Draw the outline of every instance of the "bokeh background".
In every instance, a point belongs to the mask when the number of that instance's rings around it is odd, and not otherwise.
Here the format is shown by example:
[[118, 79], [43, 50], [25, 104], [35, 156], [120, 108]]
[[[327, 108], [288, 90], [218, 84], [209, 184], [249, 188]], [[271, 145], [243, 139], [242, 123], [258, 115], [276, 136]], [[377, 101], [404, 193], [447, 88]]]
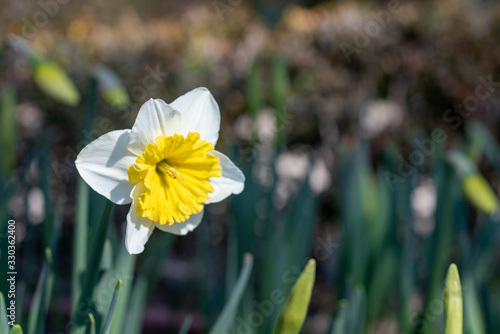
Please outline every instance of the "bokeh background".
[[[316, 279], [307, 318], [301, 333], [443, 333], [443, 284], [448, 266], [457, 262], [463, 285], [465, 333], [500, 333], [500, 284], [498, 192], [500, 185], [500, 4], [489, 0], [397, 1], [252, 1], [248, 0], [164, 1], [42, 0], [38, 2], [4, 1], [0, 3], [0, 101], [1, 161], [0, 226], [2, 234], [0, 286], [5, 292], [7, 219], [16, 220], [17, 256], [17, 320], [28, 333], [69, 333], [80, 282], [106, 200], [83, 184], [73, 164], [77, 153], [92, 140], [109, 131], [131, 127], [141, 105], [151, 97], [170, 101], [199, 85], [209, 88], [220, 106], [222, 116], [221, 135], [216, 148], [232, 158], [248, 178], [244, 192], [221, 203], [208, 206], [201, 226], [183, 238], [156, 231], [140, 256], [128, 256], [123, 247], [124, 222], [128, 206], [115, 206], [96, 275], [98, 280], [86, 313], [93, 313], [98, 324], [104, 322], [117, 278], [123, 281], [112, 329], [113, 333], [178, 333], [183, 323], [190, 323], [189, 333], [207, 333], [225, 306], [243, 265], [243, 253], [254, 254], [254, 266], [237, 311], [237, 319], [230, 333], [271, 333], [280, 305], [269, 311], [261, 308], [276, 289], [286, 294], [309, 258], [317, 259]], [[65, 89], [54, 72], [40, 70], [48, 62], [55, 64], [73, 81], [79, 96]]]

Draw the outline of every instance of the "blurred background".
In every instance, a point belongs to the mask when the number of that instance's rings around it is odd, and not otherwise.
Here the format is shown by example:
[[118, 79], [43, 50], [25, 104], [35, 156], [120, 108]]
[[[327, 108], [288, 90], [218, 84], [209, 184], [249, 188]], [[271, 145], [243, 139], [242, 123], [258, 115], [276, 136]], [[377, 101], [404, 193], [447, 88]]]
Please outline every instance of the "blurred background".
[[[490, 0], [397, 1], [252, 1], [248, 0], [166, 1], [41, 0], [0, 2], [0, 167], [1, 291], [6, 295], [6, 235], [8, 218], [16, 220], [17, 320], [28, 333], [69, 333], [74, 322], [88, 324], [90, 320], [73, 320], [85, 276], [93, 264], [96, 282], [82, 312], [93, 314], [97, 325], [104, 323], [117, 279], [122, 279], [111, 333], [207, 333], [214, 324], [235, 287], [246, 252], [254, 255], [253, 268], [236, 310], [236, 319], [230, 333], [271, 333], [281, 306], [273, 301], [277, 291], [286, 295], [309, 258], [317, 259], [316, 278], [307, 318], [300, 333], [375, 333], [391, 334], [442, 333], [444, 320], [443, 292], [446, 270], [452, 261], [458, 265], [463, 287], [465, 333], [500, 333], [500, 238], [497, 194], [500, 186], [500, 4]], [[222, 116], [221, 135], [216, 148], [231, 157], [247, 176], [244, 192], [221, 203], [208, 205], [202, 225], [183, 238], [156, 231], [140, 256], [131, 256], [123, 249], [124, 221], [129, 206], [114, 206], [100, 257], [92, 257], [92, 248], [106, 200], [85, 185], [73, 166], [77, 154], [87, 143], [112, 130], [131, 127], [141, 105], [150, 98], [160, 98], [168, 102], [198, 86], [207, 86], [219, 104]]]

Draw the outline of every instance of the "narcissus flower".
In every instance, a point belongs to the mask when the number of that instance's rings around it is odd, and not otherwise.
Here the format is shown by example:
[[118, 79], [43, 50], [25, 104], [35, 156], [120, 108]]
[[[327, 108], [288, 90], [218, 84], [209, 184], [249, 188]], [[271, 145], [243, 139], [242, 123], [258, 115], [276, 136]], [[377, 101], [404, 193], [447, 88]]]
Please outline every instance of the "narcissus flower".
[[146, 243], [155, 227], [163, 231], [183, 236], [196, 228], [201, 221], [205, 204], [220, 202], [231, 194], [239, 194], [244, 188], [245, 175], [223, 154], [214, 150], [220, 127], [220, 114], [218, 105], [209, 91], [205, 88], [197, 88], [178, 98], [170, 104], [158, 99], [151, 99], [142, 106], [132, 129], [112, 131], [98, 138], [83, 149], [76, 159], [76, 166], [83, 179], [97, 192], [117, 204], [132, 204], [128, 213], [125, 243], [129, 253], [134, 254], [142, 252]]

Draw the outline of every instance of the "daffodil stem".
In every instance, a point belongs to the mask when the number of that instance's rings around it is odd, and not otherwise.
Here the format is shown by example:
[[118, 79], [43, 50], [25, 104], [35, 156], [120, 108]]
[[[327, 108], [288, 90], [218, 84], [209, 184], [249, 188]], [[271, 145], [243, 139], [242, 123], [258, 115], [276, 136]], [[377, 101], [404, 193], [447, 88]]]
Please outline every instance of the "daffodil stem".
[[84, 136], [85, 130], [89, 131], [92, 126], [92, 122], [95, 116], [97, 97], [97, 83], [94, 77], [89, 78], [87, 94], [85, 108], [85, 117], [84, 121], [82, 125], [81, 140], [89, 140]]
[[88, 186], [82, 178], [78, 178], [77, 189], [77, 215], [74, 230], [74, 244], [72, 277], [72, 310], [74, 310], [76, 306], [82, 290], [81, 284], [80, 275], [85, 272], [87, 257], [86, 250], [88, 249], [87, 244], [87, 240], [88, 232], [87, 228], [88, 224], [88, 212], [89, 190]]

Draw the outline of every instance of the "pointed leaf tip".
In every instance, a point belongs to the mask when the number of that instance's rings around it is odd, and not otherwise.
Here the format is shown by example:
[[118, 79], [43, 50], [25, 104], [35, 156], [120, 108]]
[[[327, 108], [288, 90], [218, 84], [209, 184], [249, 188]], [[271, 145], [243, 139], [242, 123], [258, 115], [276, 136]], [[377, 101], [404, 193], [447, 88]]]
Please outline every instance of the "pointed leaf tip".
[[460, 279], [457, 267], [455, 264], [451, 264], [446, 277], [445, 288], [446, 321], [445, 334], [462, 334], [463, 328], [463, 310], [462, 293]]
[[89, 316], [90, 324], [90, 334], [96, 334], [96, 328], [95, 319], [92, 313], [89, 313], [88, 316]]
[[273, 334], [298, 334], [306, 318], [315, 279], [316, 263], [315, 259], [310, 259], [292, 289], [290, 295], [277, 320]]
[[23, 331], [21, 327], [22, 326], [16, 325], [12, 327], [9, 333], [10, 334], [23, 334]]

